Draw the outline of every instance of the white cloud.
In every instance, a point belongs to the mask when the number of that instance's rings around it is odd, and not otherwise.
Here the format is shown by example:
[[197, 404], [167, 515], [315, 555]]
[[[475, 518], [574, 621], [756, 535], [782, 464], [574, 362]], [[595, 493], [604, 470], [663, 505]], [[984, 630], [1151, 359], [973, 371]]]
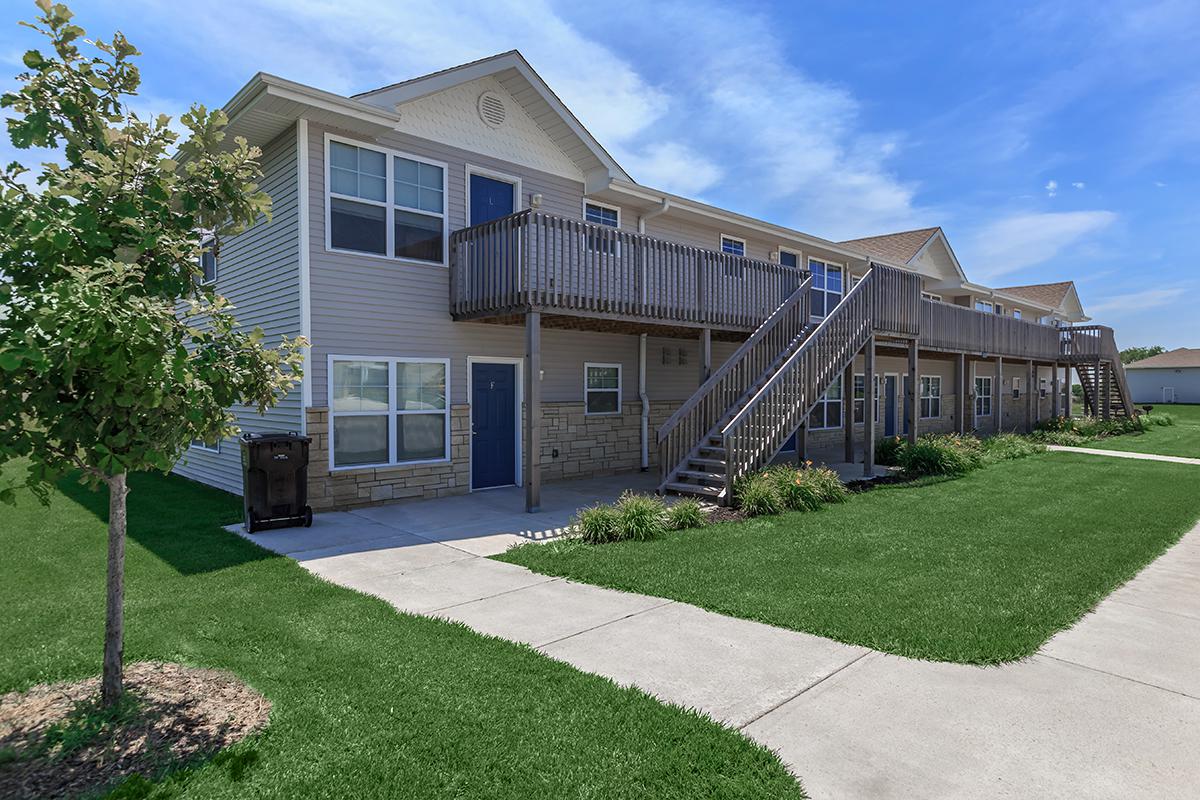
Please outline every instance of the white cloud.
[[666, 142], [648, 146], [639, 152], [620, 153], [617, 160], [640, 182], [676, 194], [695, 197], [716, 184], [723, 176], [723, 170], [703, 156], [687, 146], [676, 142]]
[[985, 281], [1051, 260], [1068, 248], [1111, 225], [1117, 218], [1116, 213], [1106, 210], [1017, 214], [992, 222], [976, 232], [964, 249], [964, 263], [969, 264], [972, 274]]
[[1183, 296], [1186, 291], [1185, 287], [1167, 287], [1111, 296], [1103, 299], [1097, 303], [1088, 304], [1088, 313], [1093, 316], [1104, 314], [1110, 317], [1119, 317], [1166, 305]]
[[1071, 186], [1077, 190], [1082, 190], [1086, 187], [1086, 183], [1082, 181], [1071, 182]]
[[1044, 188], [1047, 192], [1047, 196], [1052, 198], [1057, 195], [1058, 186], [1058, 182], [1052, 179], [1048, 181]]
[[1167, 186], [1168, 185], [1164, 182], [1160, 181], [1155, 181], [1154, 183], [1155, 187], [1159, 188], [1163, 188]]

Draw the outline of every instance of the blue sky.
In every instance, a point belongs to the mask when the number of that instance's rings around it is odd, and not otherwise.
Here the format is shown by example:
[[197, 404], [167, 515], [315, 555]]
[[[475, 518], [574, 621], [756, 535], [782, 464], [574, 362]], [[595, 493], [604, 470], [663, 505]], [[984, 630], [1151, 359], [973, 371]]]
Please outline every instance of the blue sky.
[[[143, 51], [144, 90], [135, 108], [176, 115], [194, 101], [219, 107], [259, 69], [336, 92], [352, 93], [516, 47], [638, 181], [836, 240], [941, 224], [971, 278], [995, 286], [1074, 279], [1090, 314], [1117, 329], [1121, 345], [1200, 346], [1200, 322], [1193, 303], [1200, 279], [1200, 4], [1192, 0], [1113, 2], [778, 3], [556, 3], [531, 0], [408, 3], [373, 0], [210, 0], [202, 5], [144, 0], [71, 3], [88, 32], [105, 36], [118, 27]], [[9, 1], [0, 20], [0, 75], [12, 76], [35, 36], [14, 23], [32, 16], [33, 5]], [[5, 141], [0, 158], [13, 155]]]

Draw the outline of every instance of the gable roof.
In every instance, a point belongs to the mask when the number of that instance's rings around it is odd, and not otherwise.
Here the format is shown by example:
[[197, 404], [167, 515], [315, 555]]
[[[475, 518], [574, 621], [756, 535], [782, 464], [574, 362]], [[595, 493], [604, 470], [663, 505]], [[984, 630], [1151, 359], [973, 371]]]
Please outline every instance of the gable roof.
[[1200, 367], [1200, 348], [1186, 348], [1182, 347], [1128, 364], [1125, 369], [1154, 368], [1177, 368]]
[[1027, 285], [997, 288], [997, 291], [1002, 292], [1053, 308], [1059, 308], [1067, 297], [1068, 293], [1074, 288], [1072, 280], [1052, 283]]
[[353, 100], [392, 111], [397, 106], [489, 75], [499, 82], [503, 87], [545, 131], [564, 153], [576, 163], [584, 174], [603, 171], [608, 178], [634, 181], [567, 107], [517, 49], [354, 95]]
[[940, 231], [939, 226], [843, 241], [839, 243], [848, 246], [868, 254], [907, 264], [919, 254], [929, 242], [932, 237]]

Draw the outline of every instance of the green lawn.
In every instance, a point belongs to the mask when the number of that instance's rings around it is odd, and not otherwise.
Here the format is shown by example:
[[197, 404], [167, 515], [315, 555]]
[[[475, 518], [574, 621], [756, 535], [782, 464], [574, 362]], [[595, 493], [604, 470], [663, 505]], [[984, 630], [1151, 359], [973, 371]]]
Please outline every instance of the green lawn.
[[916, 658], [987, 664], [1029, 656], [1055, 632], [1069, 625], [1179, 538], [1200, 516], [1199, 467], [1055, 452], [997, 464], [956, 479], [931, 484], [886, 486], [817, 512], [787, 514], [681, 532], [650, 541], [587, 546], [572, 541], [521, 546], [497, 557], [547, 574], [691, 603], [712, 610]]
[[1154, 426], [1145, 433], [1110, 437], [1088, 446], [1114, 450], [1200, 458], [1200, 405], [1155, 405], [1153, 414], [1169, 414], [1176, 422], [1171, 426]]
[[[552, 661], [526, 647], [480, 636], [461, 626], [397, 613], [383, 602], [322, 582], [286, 558], [277, 557], [218, 528], [238, 518], [240, 500], [178, 478], [135, 476], [130, 500], [132, 538], [128, 552], [127, 661], [158, 659], [232, 670], [274, 701], [271, 726], [225, 755], [160, 782], [152, 796], [219, 798], [254, 797], [450, 798], [803, 797], [801, 789], [772, 754], [699, 714], [660, 704], [646, 695]], [[46, 510], [25, 494], [17, 508], [0, 506], [0, 604], [4, 609], [0, 635], [0, 694], [41, 682], [77, 679], [99, 673], [103, 606], [105, 497], [66, 483]]]

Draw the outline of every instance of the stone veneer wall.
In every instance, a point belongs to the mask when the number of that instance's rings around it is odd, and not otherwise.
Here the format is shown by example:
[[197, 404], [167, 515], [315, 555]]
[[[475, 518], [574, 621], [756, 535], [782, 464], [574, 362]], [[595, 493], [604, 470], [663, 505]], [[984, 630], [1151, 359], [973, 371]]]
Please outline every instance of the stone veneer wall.
[[[462, 404], [451, 407], [451, 462], [331, 471], [329, 467], [329, 409], [318, 406], [307, 410], [307, 434], [312, 437], [308, 478], [309, 504], [317, 511], [339, 510], [384, 504], [406, 499], [425, 499], [469, 492], [470, 482], [470, 458], [469, 449], [470, 405]], [[636, 471], [640, 466], [640, 401], [623, 404], [621, 414], [586, 416], [583, 402], [542, 403], [542, 479], [546, 482]], [[651, 402], [649, 459], [652, 469], [657, 466], [656, 430], [678, 406], [678, 402]]]

